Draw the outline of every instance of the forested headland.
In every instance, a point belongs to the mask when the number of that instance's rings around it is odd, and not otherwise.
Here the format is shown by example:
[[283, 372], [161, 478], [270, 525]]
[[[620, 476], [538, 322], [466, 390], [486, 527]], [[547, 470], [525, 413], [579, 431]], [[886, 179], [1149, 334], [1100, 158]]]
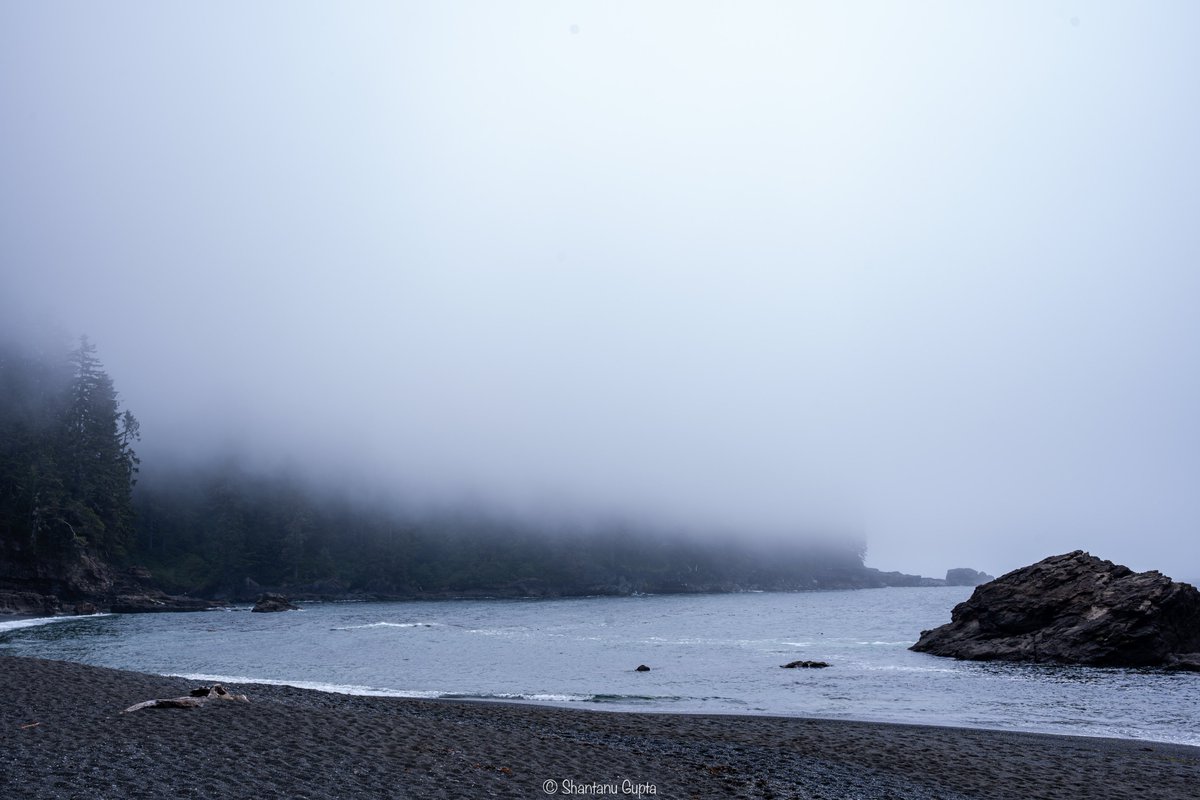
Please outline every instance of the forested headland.
[[864, 587], [920, 584], [921, 578], [865, 568], [862, 540], [807, 535], [768, 544], [751, 538], [707, 536], [624, 523], [570, 527], [463, 510], [428, 513], [380, 502], [355, 502], [338, 487], [316, 486], [305, 477], [248, 470], [232, 459], [205, 465], [142, 471], [136, 451], [141, 432], [136, 417], [125, 408], [93, 345], [85, 338], [64, 352], [34, 352], [11, 343], [0, 347], [0, 609], [13, 611], [121, 605], [115, 598], [164, 592], [244, 602], [267, 588], [310, 598], [510, 597]]

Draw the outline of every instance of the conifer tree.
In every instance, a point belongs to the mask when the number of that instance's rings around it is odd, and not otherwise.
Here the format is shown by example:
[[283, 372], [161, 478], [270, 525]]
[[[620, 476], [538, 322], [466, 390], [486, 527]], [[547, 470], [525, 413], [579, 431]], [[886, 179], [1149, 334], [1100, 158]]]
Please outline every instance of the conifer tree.
[[131, 537], [132, 521], [132, 488], [138, 460], [132, 446], [139, 436], [139, 424], [130, 412], [121, 413], [113, 381], [104, 371], [93, 344], [84, 336], [69, 358], [73, 371], [68, 403], [61, 428], [60, 457], [66, 501], [61, 520], [75, 538], [113, 556], [123, 555]]

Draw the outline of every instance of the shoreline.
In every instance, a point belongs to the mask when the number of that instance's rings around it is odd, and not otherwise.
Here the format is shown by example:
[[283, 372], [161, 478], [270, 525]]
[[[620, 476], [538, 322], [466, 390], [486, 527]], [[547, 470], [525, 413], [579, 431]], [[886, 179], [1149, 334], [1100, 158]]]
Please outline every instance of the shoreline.
[[224, 686], [285, 688], [345, 697], [386, 698], [390, 699], [554, 709], [593, 714], [629, 714], [641, 716], [661, 715], [686, 717], [699, 716], [747, 720], [762, 719], [802, 719], [817, 722], [842, 722], [866, 725], [885, 725], [948, 730], [979, 731], [987, 733], [1044, 736], [1060, 738], [1106, 740], [1138, 744], [1190, 747], [1200, 750], [1200, 745], [1161, 739], [1088, 733], [1065, 733], [1058, 730], [1027, 728], [1006, 728], [982, 725], [912, 722], [911, 720], [807, 715], [799, 716], [778, 712], [756, 713], [718, 710], [686, 711], [641, 710], [614, 706], [603, 701], [591, 700], [554, 701], [514, 696], [510, 697], [399, 690], [315, 682], [211, 675], [195, 673], [139, 673], [133, 670], [116, 669], [120, 671], [189, 681], [194, 684], [219, 683]]
[[[804, 693], [765, 698], [779, 703], [730, 700], [723, 703], [698, 702], [709, 698], [667, 696], [643, 697], [636, 687], [621, 687], [630, 694], [591, 694], [602, 689], [582, 686], [555, 687], [555, 691], [513, 688], [508, 684], [442, 681], [440, 664], [415, 682], [390, 683], [386, 675], [377, 683], [351, 681], [331, 682], [316, 677], [296, 678], [293, 670], [277, 670], [261, 664], [256, 670], [187, 669], [193, 660], [186, 656], [169, 661], [171, 671], [144, 673], [202, 683], [284, 686], [339, 695], [508, 704], [611, 714], [668, 714], [758, 718], [769, 717], [900, 725], [1065, 736], [1200, 747], [1189, 717], [1194, 718], [1195, 705], [1185, 697], [1177, 698], [1184, 704], [1147, 708], [1109, 704], [1116, 698], [1092, 701], [1085, 716], [1056, 711], [1053, 702], [1042, 703], [1025, 714], [985, 713], [997, 708], [951, 708], [952, 713], [934, 703], [910, 703], [897, 714], [890, 686], [874, 686], [865, 693], [857, 675], [837, 689], [847, 702], [827, 708], [806, 701]], [[0, 653], [31, 658], [65, 659], [130, 672], [168, 665], [163, 662], [148, 666], [119, 658], [80, 659], [71, 649], [16, 646], [0, 648]], [[15, 628], [63, 623], [114, 615], [101, 612], [88, 615], [0, 617], [0, 637]], [[1167, 692], [1177, 691], [1174, 685], [1182, 676], [1171, 673]], [[221, 609], [224, 613], [249, 611], [249, 607]], [[1150, 670], [1152, 679], [1162, 681], [1162, 671]], [[1122, 669], [1101, 670], [1119, 675]]]
[[919, 725], [789, 717], [588, 710], [493, 700], [427, 699], [349, 695], [267, 684], [229, 684], [230, 692], [249, 695], [249, 704], [215, 702], [198, 709], [149, 709], [123, 715], [121, 710], [144, 700], [186, 694], [198, 681], [0, 654], [0, 792], [6, 797], [308, 797], [545, 797], [544, 783], [555, 780], [556, 794], [608, 794], [674, 797], [949, 798], [1191, 798], [1200, 782], [1200, 747], [1132, 740]]

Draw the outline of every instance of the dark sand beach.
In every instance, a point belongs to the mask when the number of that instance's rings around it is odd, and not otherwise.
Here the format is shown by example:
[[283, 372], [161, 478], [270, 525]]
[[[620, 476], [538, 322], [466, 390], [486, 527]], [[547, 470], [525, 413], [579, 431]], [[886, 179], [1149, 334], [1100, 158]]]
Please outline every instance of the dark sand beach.
[[678, 798], [744, 797], [817, 798], [1196, 798], [1200, 792], [1200, 748], [1145, 742], [919, 726], [765, 717], [609, 713], [506, 704], [344, 696], [277, 686], [241, 685], [227, 687], [250, 696], [250, 704], [214, 701], [199, 709], [148, 709], [125, 715], [122, 710], [143, 700], [184, 694], [198, 682], [50, 661], [0, 656], [0, 798], [419, 798], [546, 797], [548, 788], [563, 796], [652, 796]]

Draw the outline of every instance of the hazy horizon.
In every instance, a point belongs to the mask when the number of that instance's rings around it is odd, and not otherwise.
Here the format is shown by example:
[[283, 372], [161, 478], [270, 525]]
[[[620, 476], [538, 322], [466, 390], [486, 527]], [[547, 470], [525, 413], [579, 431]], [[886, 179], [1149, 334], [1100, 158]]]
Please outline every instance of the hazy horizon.
[[885, 4], [751, 3], [214, 3], [194, 7], [135, 2], [0, 5], [0, 315], [6, 335], [88, 334], [142, 429], [144, 466], [237, 453], [261, 470], [288, 466], [316, 479], [409, 503], [470, 503], [540, 519], [618, 516], [754, 535], [837, 529], [867, 536], [869, 566], [935, 576], [962, 565], [997, 574], [1073, 548], [1189, 581], [1200, 578], [1200, 314], [1200, 228], [1193, 224], [1200, 181], [1200, 114], [1194, 102], [1200, 7], [1184, 3]]

